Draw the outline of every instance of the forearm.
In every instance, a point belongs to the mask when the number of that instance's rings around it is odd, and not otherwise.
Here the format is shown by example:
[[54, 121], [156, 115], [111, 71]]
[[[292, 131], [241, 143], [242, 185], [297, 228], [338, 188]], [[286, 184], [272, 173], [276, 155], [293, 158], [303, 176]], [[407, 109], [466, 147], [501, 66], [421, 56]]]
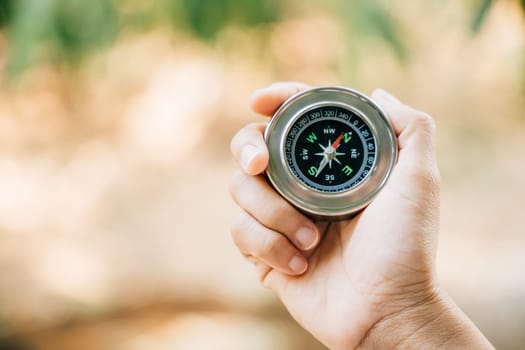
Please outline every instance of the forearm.
[[495, 349], [472, 322], [457, 306], [448, 296], [441, 293], [427, 303], [409, 308], [383, 319], [372, 328], [360, 345], [359, 349], [490, 349]]

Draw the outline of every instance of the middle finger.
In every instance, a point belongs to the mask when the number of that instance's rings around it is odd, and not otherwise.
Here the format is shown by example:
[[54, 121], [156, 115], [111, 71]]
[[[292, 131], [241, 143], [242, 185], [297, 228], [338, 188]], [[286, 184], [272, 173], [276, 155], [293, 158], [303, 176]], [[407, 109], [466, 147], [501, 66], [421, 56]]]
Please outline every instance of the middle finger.
[[237, 171], [232, 178], [230, 189], [234, 201], [252, 215], [258, 221], [263, 225], [273, 230], [283, 234], [298, 248], [302, 250], [310, 250], [319, 242], [320, 236], [318, 228], [312, 221], [302, 214], [278, 194], [275, 191], [262, 176], [253, 176], [247, 175], [241, 171]]

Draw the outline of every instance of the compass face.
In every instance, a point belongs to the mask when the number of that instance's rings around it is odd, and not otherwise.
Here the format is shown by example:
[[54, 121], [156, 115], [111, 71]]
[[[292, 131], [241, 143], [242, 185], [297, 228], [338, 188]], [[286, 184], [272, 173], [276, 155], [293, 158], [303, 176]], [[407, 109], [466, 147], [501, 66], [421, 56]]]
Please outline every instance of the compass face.
[[285, 147], [286, 161], [292, 173], [307, 187], [320, 192], [344, 192], [357, 186], [366, 178], [376, 161], [376, 142], [369, 126], [355, 113], [349, 110], [335, 106], [324, 106], [310, 110], [299, 116], [291, 126], [286, 136]]

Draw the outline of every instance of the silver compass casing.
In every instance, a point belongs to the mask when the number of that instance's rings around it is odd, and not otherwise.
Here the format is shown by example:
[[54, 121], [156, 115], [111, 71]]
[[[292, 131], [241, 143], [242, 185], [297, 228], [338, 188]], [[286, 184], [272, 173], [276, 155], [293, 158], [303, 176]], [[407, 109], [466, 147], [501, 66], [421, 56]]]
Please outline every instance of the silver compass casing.
[[[353, 216], [368, 205], [385, 185], [397, 160], [398, 147], [395, 133], [384, 111], [367, 96], [355, 90], [344, 87], [332, 86], [310, 88], [287, 99], [274, 114], [266, 128], [264, 136], [268, 147], [270, 158], [266, 174], [273, 187], [289, 202], [304, 213], [318, 220], [342, 220]], [[285, 141], [291, 127], [299, 118], [312, 109], [324, 106], [334, 106], [346, 109], [358, 115], [369, 127], [375, 139], [376, 145], [376, 157], [375, 162], [368, 174], [359, 184], [347, 190], [339, 192], [326, 192], [318, 191], [307, 186], [295, 176], [286, 161], [285, 152]]]

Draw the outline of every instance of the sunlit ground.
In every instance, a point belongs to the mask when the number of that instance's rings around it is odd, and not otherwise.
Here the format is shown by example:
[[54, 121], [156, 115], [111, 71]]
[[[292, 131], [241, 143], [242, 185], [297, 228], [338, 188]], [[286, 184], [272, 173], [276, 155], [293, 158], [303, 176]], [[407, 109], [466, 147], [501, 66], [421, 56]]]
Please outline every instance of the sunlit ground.
[[[213, 45], [206, 45], [187, 35], [161, 28], [139, 35], [123, 35], [111, 49], [103, 51], [77, 69], [44, 65], [35, 66], [8, 87], [6, 75], [0, 75], [0, 330], [15, 349], [324, 349], [296, 325], [270, 293], [260, 287], [251, 266], [241, 258], [229, 238], [229, 224], [237, 211], [227, 192], [228, 179], [235, 166], [229, 154], [229, 138], [245, 123], [264, 120], [248, 111], [247, 100], [253, 90], [275, 80], [298, 80], [313, 84], [343, 84], [370, 93], [374, 87], [385, 87], [406, 102], [433, 114], [438, 124], [438, 152], [443, 181], [441, 233], [437, 270], [445, 288], [498, 348], [519, 349], [525, 348], [525, 278], [523, 274], [525, 238], [522, 226], [525, 192], [525, 125], [524, 20], [512, 5], [500, 1], [477, 36], [470, 35], [453, 3], [431, 15], [426, 7], [399, 10], [409, 44], [409, 60], [401, 64], [387, 44], [371, 38], [356, 51], [347, 49], [341, 25], [327, 13], [306, 13], [273, 26], [244, 30], [232, 28], [223, 31]], [[6, 65], [6, 39], [0, 35], [0, 68]]]

